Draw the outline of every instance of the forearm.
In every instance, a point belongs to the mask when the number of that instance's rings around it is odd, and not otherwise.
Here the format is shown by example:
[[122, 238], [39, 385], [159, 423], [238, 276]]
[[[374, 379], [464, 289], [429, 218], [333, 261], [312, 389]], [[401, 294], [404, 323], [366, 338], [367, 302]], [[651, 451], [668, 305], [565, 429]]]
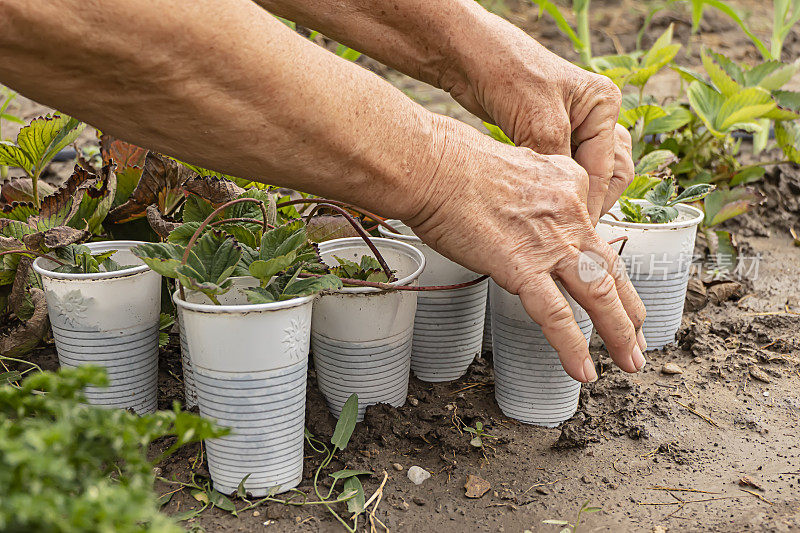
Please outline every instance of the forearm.
[[356, 203], [394, 217], [411, 217], [433, 183], [427, 181], [434, 173], [445, 142], [440, 120], [416, 105], [378, 77], [328, 53], [293, 33], [271, 16], [247, 0], [209, 0], [186, 2], [159, 0], [138, 3], [137, 13], [130, 13], [130, 2], [106, 0], [88, 11], [81, 0], [0, 0], [0, 81], [31, 98], [64, 111], [122, 139], [214, 169]]
[[461, 82], [471, 61], [479, 60], [484, 51], [492, 49], [492, 40], [500, 33], [521, 31], [482, 8], [475, 0], [311, 0], [300, 2], [292, 0], [255, 0], [271, 12], [323, 33], [327, 36], [356, 49], [402, 72], [435, 86], [449, 90], [451, 85]]

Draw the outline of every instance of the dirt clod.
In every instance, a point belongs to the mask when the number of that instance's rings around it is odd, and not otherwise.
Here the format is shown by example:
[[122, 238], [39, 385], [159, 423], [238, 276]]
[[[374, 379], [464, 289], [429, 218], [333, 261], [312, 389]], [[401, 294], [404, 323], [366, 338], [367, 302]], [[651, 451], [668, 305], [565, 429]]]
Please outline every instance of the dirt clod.
[[669, 362], [663, 365], [661, 369], [661, 373], [668, 375], [674, 375], [683, 374], [683, 369], [675, 363]]
[[491, 485], [487, 480], [475, 475], [468, 475], [464, 486], [465, 490], [465, 494], [467, 498], [480, 498], [491, 489]]
[[766, 383], [771, 383], [772, 379], [764, 370], [757, 366], [754, 365], [749, 368], [749, 373], [751, 377], [759, 381]]

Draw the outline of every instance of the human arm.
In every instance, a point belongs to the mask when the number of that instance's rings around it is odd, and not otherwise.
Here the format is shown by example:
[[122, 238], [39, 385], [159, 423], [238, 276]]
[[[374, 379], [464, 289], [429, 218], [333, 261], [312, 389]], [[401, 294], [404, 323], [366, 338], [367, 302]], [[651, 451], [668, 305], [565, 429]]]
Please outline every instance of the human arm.
[[472, 0], [257, 0], [272, 12], [319, 31], [413, 77], [447, 91], [468, 110], [484, 120], [498, 125], [517, 145], [529, 147], [538, 153], [572, 156], [590, 175], [588, 206], [593, 222], [612, 206], [633, 178], [633, 164], [630, 154], [630, 137], [624, 128], [615, 126], [620, 106], [620, 92], [608, 78], [588, 72], [556, 56], [514, 25], [488, 12]]
[[584, 207], [587, 186], [585, 173], [567, 158], [543, 157], [525, 148], [505, 146], [456, 121], [427, 112], [378, 77], [311, 44], [247, 0], [202, 0], [174, 3], [167, 0], [140, 1], [135, 18], [129, 13], [129, 1], [106, 0], [88, 12], [82, 0], [0, 0], [0, 80], [30, 97], [78, 117], [119, 138], [208, 167], [349, 202], [407, 221], [423, 238], [444, 254], [478, 272], [491, 274], [505, 288], [520, 295], [534, 318], [541, 323], [573, 378], [591, 379], [585, 367], [589, 354], [571, 315], [567, 316], [549, 273], [553, 272], [589, 311], [615, 360], [627, 372], [637, 369], [635, 328], [639, 328], [645, 312], [623, 272], [605, 276], [606, 284], [597, 288], [567, 279], [576, 250], [591, 249], [613, 261], [613, 254], [592, 229]]

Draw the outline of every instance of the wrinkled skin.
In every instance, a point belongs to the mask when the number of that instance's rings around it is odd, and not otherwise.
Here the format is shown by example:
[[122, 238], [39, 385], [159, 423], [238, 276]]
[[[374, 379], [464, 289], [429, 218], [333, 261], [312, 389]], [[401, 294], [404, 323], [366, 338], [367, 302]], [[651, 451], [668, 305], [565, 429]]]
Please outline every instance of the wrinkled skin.
[[[616, 364], [626, 372], [635, 372], [646, 363], [640, 347], [645, 348], [642, 333], [637, 334], [646, 312], [615, 252], [597, 236], [585, 206], [590, 190], [590, 179], [585, 170], [569, 157], [540, 155], [527, 148], [504, 145], [477, 133], [462, 130], [460, 125], [451, 122], [444, 126], [448, 135], [468, 136], [468, 153], [447, 151], [430, 188], [430, 202], [420, 213], [406, 221], [422, 239], [443, 254], [477, 272], [488, 273], [503, 288], [520, 296], [527, 312], [543, 329], [544, 334], [558, 352], [565, 370], [578, 381], [593, 381], [597, 376], [582, 334], [566, 299], [555, 283], [556, 278], [589, 314]], [[578, 273], [582, 252], [587, 252], [604, 268], [591, 283], [583, 282]]]

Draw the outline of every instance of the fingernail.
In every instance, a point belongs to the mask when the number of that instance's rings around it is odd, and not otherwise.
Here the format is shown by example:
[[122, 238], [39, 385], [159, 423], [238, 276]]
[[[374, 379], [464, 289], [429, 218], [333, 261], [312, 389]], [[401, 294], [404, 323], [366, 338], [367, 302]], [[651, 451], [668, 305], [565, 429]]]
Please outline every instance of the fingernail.
[[591, 358], [587, 357], [584, 361], [583, 365], [585, 377], [587, 382], [593, 382], [597, 381], [598, 377], [595, 368], [594, 364]]
[[647, 344], [645, 338], [641, 329], [640, 328], [637, 332], [637, 342], [640, 349], [643, 352], [647, 350]]
[[634, 347], [632, 358], [633, 356], [633, 361], [637, 370], [641, 370], [645, 365], [646, 361], [638, 345]]

